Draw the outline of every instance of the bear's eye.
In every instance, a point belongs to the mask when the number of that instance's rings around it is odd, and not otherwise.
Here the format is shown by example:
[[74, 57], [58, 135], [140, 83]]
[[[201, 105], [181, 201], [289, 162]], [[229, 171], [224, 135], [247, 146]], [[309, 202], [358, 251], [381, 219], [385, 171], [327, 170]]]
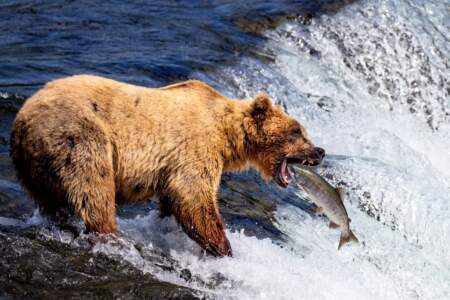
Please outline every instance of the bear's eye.
[[301, 136], [302, 132], [301, 134], [301, 129], [299, 128], [295, 128], [292, 130], [292, 134], [297, 136]]

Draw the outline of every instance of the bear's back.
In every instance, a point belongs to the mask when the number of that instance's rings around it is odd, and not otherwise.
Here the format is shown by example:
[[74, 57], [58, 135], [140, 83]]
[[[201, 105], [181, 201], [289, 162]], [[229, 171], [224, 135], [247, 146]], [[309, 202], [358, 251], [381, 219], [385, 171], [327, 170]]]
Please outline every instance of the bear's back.
[[[197, 122], [200, 126], [207, 126], [219, 120], [224, 113], [228, 113], [236, 100], [231, 100], [204, 83], [196, 80], [190, 80], [159, 88], [148, 88], [120, 82], [114, 80], [92, 75], [79, 75], [56, 80], [48, 83], [39, 91], [26, 101], [17, 117], [32, 117], [37, 121], [44, 121], [50, 125], [54, 119], [64, 119], [64, 123], [70, 122], [73, 117], [80, 116], [97, 119], [107, 126], [122, 126], [135, 123], [155, 122], [160, 124], [164, 122], [170, 122], [175, 125], [179, 122], [179, 127], [188, 122], [192, 128]], [[59, 122], [54, 126], [60, 126]]]

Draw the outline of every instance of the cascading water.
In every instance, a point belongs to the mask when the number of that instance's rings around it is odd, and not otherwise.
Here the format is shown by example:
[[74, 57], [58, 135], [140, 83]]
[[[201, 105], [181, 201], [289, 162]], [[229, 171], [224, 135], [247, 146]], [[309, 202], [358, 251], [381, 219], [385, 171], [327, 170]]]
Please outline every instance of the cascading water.
[[[97, 252], [120, 256], [142, 270], [156, 275], [160, 279], [211, 293], [213, 298], [236, 299], [450, 299], [450, 210], [450, 129], [449, 68], [450, 8], [446, 1], [379, 0], [356, 2], [335, 13], [315, 18], [307, 25], [291, 20], [263, 33], [266, 39], [260, 51], [274, 60], [270, 62], [249, 56], [244, 57], [236, 64], [207, 72], [198, 72], [190, 76], [204, 80], [231, 97], [250, 97], [263, 89], [306, 127], [312, 140], [327, 150], [328, 158], [318, 171], [334, 184], [347, 188], [346, 205], [354, 231], [360, 242], [336, 250], [340, 232], [329, 228], [324, 218], [312, 216], [307, 212], [281, 199], [277, 201], [275, 216], [277, 226], [286, 238], [280, 242], [248, 236], [244, 231], [227, 231], [235, 257], [218, 259], [201, 255], [200, 248], [185, 235], [172, 218], [160, 220], [156, 209], [142, 216], [118, 219], [122, 238], [116, 241], [98, 242], [93, 249]], [[188, 270], [190, 280], [156, 268], [131, 244], [140, 243], [140, 249], [157, 250], [169, 254], [177, 262], [179, 270]], [[302, 191], [295, 190], [299, 197], [306, 197]]]
[[[162, 240], [171, 244], [171, 255], [194, 274], [206, 280], [216, 272], [222, 273], [226, 280], [214, 288], [213, 293], [219, 298], [235, 297], [241, 299], [447, 299], [450, 295], [450, 222], [449, 218], [450, 166], [450, 144], [449, 55], [448, 4], [431, 1], [364, 1], [349, 6], [334, 15], [325, 15], [308, 25], [288, 22], [263, 34], [268, 38], [263, 50], [273, 55], [274, 63], [266, 64], [254, 58], [243, 58], [239, 64], [221, 69], [211, 74], [195, 74], [231, 96], [250, 96], [264, 89], [292, 115], [305, 125], [314, 141], [332, 154], [320, 172], [337, 185], [345, 186], [348, 190], [346, 205], [355, 231], [361, 242], [337, 251], [338, 232], [329, 229], [324, 219], [311, 217], [303, 211], [282, 202], [278, 204], [276, 216], [280, 229], [289, 239], [281, 246], [237, 232], [228, 232], [236, 257], [222, 259], [200, 258], [189, 249], [195, 248], [172, 223], [173, 238], [165, 234]], [[139, 239], [143, 233], [132, 233], [139, 220], [122, 220], [121, 230]], [[163, 225], [158, 221], [150, 227], [142, 229], [154, 238], [153, 230]]]

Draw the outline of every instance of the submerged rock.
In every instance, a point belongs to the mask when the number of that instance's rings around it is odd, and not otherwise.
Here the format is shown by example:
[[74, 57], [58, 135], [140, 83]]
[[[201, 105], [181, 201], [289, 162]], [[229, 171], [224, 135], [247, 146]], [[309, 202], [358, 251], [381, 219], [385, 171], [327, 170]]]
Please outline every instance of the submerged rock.
[[284, 203], [288, 203], [307, 211], [312, 210], [312, 205], [300, 199], [292, 188], [283, 189], [273, 184], [266, 183], [254, 170], [242, 173], [224, 174], [222, 178], [219, 195], [219, 202], [222, 215], [226, 221], [227, 225], [233, 229], [238, 230], [244, 229], [246, 234], [260, 238], [269, 238], [273, 240], [284, 240], [283, 233], [278, 229], [274, 215], [277, 205]]

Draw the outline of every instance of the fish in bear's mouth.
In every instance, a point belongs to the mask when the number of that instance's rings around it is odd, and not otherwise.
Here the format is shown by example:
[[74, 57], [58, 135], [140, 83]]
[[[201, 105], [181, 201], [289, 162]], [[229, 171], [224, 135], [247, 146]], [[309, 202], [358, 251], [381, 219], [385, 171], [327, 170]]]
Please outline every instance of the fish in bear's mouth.
[[308, 166], [315, 166], [320, 164], [322, 160], [323, 157], [312, 158], [308, 157], [304, 158], [292, 157], [284, 157], [279, 165], [277, 173], [275, 177], [275, 181], [282, 187], [286, 188], [289, 184], [291, 179], [291, 175], [288, 168], [288, 164], [292, 164], [297, 163]]

